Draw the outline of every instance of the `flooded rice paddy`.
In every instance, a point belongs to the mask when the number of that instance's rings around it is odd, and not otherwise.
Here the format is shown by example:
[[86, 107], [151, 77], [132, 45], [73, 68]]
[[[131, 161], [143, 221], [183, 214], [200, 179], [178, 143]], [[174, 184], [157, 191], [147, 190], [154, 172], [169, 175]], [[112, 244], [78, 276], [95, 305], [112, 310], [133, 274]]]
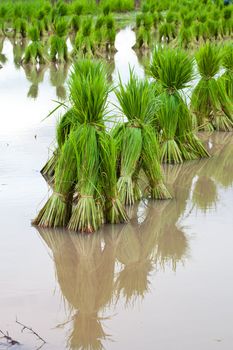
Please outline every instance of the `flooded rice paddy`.
[[[65, 96], [65, 83], [69, 67], [63, 67], [63, 73], [59, 74], [56, 67], [48, 67], [37, 74], [15, 66], [11, 42], [5, 41], [2, 53], [8, 58], [0, 72], [0, 96], [1, 114], [0, 147], [0, 329], [22, 344], [11, 348], [25, 350], [42, 348], [46, 350], [83, 349], [101, 349], [114, 350], [119, 349], [200, 350], [233, 349], [233, 299], [233, 215], [233, 133], [215, 133], [211, 135], [202, 135], [213, 155], [212, 159], [188, 162], [180, 166], [168, 166], [164, 169], [166, 181], [175, 198], [170, 201], [156, 202], [144, 201], [130, 211], [131, 221], [128, 225], [105, 226], [100, 232], [91, 236], [83, 236], [58, 230], [35, 229], [29, 223], [48, 196], [48, 187], [39, 172], [48, 157], [48, 151], [53, 141], [56, 121], [54, 117], [43, 120], [54, 105], [53, 101]], [[133, 33], [127, 29], [118, 34], [116, 45], [118, 50], [111, 62], [113, 82], [118, 80], [118, 71], [125, 82], [128, 78], [128, 63], [133, 66], [138, 75], [143, 76], [145, 71], [132, 47], [134, 40]], [[22, 333], [16, 319], [34, 329], [47, 342], [43, 345], [37, 337], [26, 330]], [[6, 349], [5, 339], [0, 339], [0, 349]]]

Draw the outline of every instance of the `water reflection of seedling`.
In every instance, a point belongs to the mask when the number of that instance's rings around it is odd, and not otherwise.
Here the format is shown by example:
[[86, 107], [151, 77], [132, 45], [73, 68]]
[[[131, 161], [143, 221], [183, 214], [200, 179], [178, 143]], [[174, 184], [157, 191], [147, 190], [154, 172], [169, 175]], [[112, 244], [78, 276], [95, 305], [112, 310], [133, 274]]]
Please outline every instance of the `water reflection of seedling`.
[[157, 247], [156, 262], [160, 267], [164, 269], [167, 264], [171, 266], [173, 271], [176, 271], [177, 265], [179, 263], [183, 263], [187, 257], [188, 249], [188, 240], [182, 228], [177, 225], [173, 223], [169, 225], [165, 224], [162, 228], [158, 236]]
[[208, 209], [215, 207], [217, 202], [218, 198], [217, 188], [215, 183], [214, 180], [209, 177], [204, 176], [200, 176], [197, 181], [194, 187], [193, 193], [192, 200], [195, 206], [200, 209], [204, 212], [206, 213]]
[[13, 54], [15, 67], [18, 69], [22, 66], [21, 65], [24, 53], [25, 53], [25, 49], [27, 45], [27, 39], [22, 39], [16, 40], [13, 38], [10, 39], [10, 40], [13, 47]]
[[23, 68], [27, 79], [31, 84], [27, 96], [35, 99], [38, 97], [39, 89], [39, 84], [43, 82], [44, 78], [44, 75], [47, 68], [45, 65], [41, 65], [37, 67], [36, 65], [24, 65]]
[[5, 54], [3, 53], [2, 52], [4, 44], [4, 40], [5, 38], [0, 36], [0, 63], [5, 64], [7, 62], [7, 58]]
[[133, 305], [135, 301], [139, 299], [144, 297], [149, 290], [150, 281], [149, 280], [150, 273], [153, 269], [153, 264], [150, 250], [149, 253], [146, 248], [148, 242], [146, 238], [142, 237], [139, 230], [138, 226], [133, 226], [130, 224], [125, 227], [124, 232], [122, 232], [120, 241], [117, 250], [116, 256], [118, 260], [123, 266], [117, 278], [116, 282], [116, 286], [117, 298], [119, 299], [121, 294], [125, 300], [126, 304], [130, 304]]
[[72, 323], [72, 328], [68, 340], [68, 346], [72, 349], [88, 349], [92, 350], [99, 349], [103, 349], [102, 342], [110, 337], [105, 333], [102, 322], [108, 319], [99, 315], [101, 311], [103, 313], [108, 305], [112, 304], [114, 295], [114, 284], [116, 253], [117, 248], [121, 234], [122, 226], [117, 227], [107, 226], [104, 230], [104, 236], [101, 233], [94, 236], [84, 236], [73, 234], [65, 234], [62, 231], [39, 229], [40, 234], [52, 251], [56, 272], [57, 279], [59, 283], [64, 300], [70, 311], [69, 318]]
[[52, 86], [56, 87], [56, 93], [57, 97], [61, 100], [65, 100], [66, 98], [66, 91], [65, 84], [68, 74], [69, 68], [69, 64], [65, 63], [67, 64], [58, 64], [60, 65], [55, 64], [51, 64], [50, 67], [50, 82]]

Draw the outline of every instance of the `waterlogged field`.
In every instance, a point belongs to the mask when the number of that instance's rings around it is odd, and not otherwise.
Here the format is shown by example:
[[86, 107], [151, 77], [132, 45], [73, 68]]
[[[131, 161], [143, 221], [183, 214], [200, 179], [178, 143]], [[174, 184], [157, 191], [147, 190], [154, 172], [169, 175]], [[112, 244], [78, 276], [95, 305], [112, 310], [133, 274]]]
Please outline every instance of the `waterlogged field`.
[[[158, 202], [144, 201], [132, 208], [129, 214], [133, 218], [128, 225], [106, 225], [94, 235], [83, 236], [60, 230], [36, 229], [29, 224], [48, 197], [48, 186], [40, 174], [40, 170], [48, 158], [48, 153], [53, 144], [56, 120], [55, 116], [44, 119], [56, 104], [53, 100], [66, 99], [66, 83], [70, 68], [64, 65], [58, 70], [56, 66], [50, 65], [40, 72], [28, 71], [15, 66], [11, 43], [5, 39], [2, 52], [7, 59], [0, 71], [0, 99], [1, 113], [0, 148], [0, 330], [19, 342], [11, 348], [27, 350], [42, 348], [50, 350], [79, 349], [146, 349], [213, 350], [217, 349], [228, 350], [233, 347], [232, 325], [233, 321], [233, 253], [232, 217], [233, 197], [233, 133], [202, 134], [206, 145], [213, 157], [180, 165], [164, 167], [165, 181], [174, 198], [173, 200]], [[117, 84], [119, 73], [124, 83], [129, 79], [129, 63], [139, 77], [145, 75], [142, 61], [131, 48], [135, 42], [134, 33], [128, 28], [117, 34], [116, 43], [117, 52], [109, 61], [113, 81]], [[45, 344], [35, 335], [21, 327], [16, 320], [32, 328], [45, 340]], [[7, 349], [6, 342], [3, 337], [0, 341], [0, 349]], [[109, 100], [116, 102], [112, 93]]]

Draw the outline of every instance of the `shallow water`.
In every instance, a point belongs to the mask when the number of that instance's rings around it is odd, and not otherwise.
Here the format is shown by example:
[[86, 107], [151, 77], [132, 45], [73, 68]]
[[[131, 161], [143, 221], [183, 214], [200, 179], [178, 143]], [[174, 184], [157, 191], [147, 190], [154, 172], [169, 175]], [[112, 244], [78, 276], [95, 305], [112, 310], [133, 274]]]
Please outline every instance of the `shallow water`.
[[[38, 349], [42, 343], [27, 331], [21, 332], [21, 327], [15, 322], [16, 318], [39, 333], [48, 342], [42, 347], [49, 350], [80, 349], [125, 349], [194, 350], [231, 349], [233, 345], [232, 325], [233, 321], [233, 256], [232, 252], [233, 240], [232, 230], [233, 224], [232, 210], [233, 204], [233, 135], [222, 133], [203, 136], [214, 155], [211, 159], [186, 163], [182, 166], [164, 167], [166, 181], [174, 196], [174, 200], [154, 203], [145, 201], [131, 210], [131, 223], [127, 225], [107, 226], [93, 236], [80, 236], [57, 230], [38, 230], [30, 226], [30, 221], [48, 195], [48, 188], [39, 172], [48, 156], [48, 150], [53, 142], [55, 118], [43, 119], [54, 106], [53, 99], [57, 99], [56, 89], [51, 82], [51, 68], [44, 71], [44, 80], [40, 83], [38, 96], [35, 100], [27, 97], [31, 82], [26, 80], [23, 68], [16, 70], [13, 61], [11, 44], [6, 42], [3, 49], [8, 59], [0, 73], [0, 102], [1, 108], [0, 155], [0, 328], [22, 343], [17, 350]], [[138, 75], [143, 76], [143, 69], [130, 45], [126, 45], [115, 54], [114, 61], [113, 81], [117, 82], [119, 72], [125, 82], [128, 76], [128, 63], [133, 64]], [[128, 29], [117, 37], [119, 41], [127, 39], [133, 44], [133, 34]], [[6, 349], [4, 339], [0, 339], [0, 349]]]

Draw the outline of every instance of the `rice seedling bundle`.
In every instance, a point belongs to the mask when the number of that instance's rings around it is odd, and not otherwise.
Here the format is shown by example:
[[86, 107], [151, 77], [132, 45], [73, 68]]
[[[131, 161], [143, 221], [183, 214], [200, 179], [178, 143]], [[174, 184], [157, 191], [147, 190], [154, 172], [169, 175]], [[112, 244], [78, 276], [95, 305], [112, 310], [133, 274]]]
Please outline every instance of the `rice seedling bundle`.
[[225, 71], [224, 73], [219, 79], [223, 84], [227, 94], [230, 100], [233, 101], [233, 46], [232, 44], [228, 44], [223, 48], [222, 59], [222, 66], [224, 67]]
[[217, 73], [219, 73], [221, 61], [221, 52], [217, 46], [209, 43], [199, 49], [196, 55], [196, 59], [199, 72], [201, 79], [193, 91], [191, 99], [191, 109], [197, 119], [197, 123], [200, 128], [206, 130], [231, 131], [233, 127], [232, 102], [228, 97], [221, 81], [217, 80], [215, 77]]
[[14, 33], [14, 36], [20, 38], [20, 37], [25, 38], [27, 35], [27, 21], [24, 19], [19, 18], [15, 20], [13, 29]]
[[73, 15], [71, 19], [70, 24], [71, 30], [75, 33], [77, 33], [80, 29], [81, 25], [81, 21], [80, 16], [76, 15]]
[[36, 64], [36, 63], [45, 64], [47, 60], [44, 50], [43, 44], [41, 42], [39, 36], [39, 32], [38, 28], [36, 26], [29, 28], [29, 36], [32, 42], [27, 46], [23, 60], [24, 63], [27, 64], [29, 63]]
[[225, 36], [229, 36], [231, 35], [233, 30], [233, 26], [232, 21], [233, 21], [232, 17], [233, 7], [231, 6], [227, 6], [229, 7], [224, 8], [222, 18], [222, 25], [223, 35]]
[[57, 146], [52, 156], [41, 170], [41, 173], [50, 186], [54, 187], [54, 180], [55, 170], [60, 153], [62, 148], [64, 144], [68, 138], [72, 129], [72, 126], [74, 129], [76, 125], [75, 121], [77, 120], [74, 117], [74, 112], [72, 108], [70, 108], [60, 119], [57, 124], [56, 133], [56, 138]]
[[68, 139], [63, 146], [55, 169], [55, 177], [54, 192], [40, 211], [33, 223], [41, 227], [49, 227], [53, 228], [58, 227], [65, 227], [68, 223], [71, 214], [72, 206], [72, 199], [76, 176], [77, 168], [76, 170], [75, 151], [73, 145], [70, 139]]
[[74, 49], [73, 56], [75, 56], [80, 52], [85, 56], [93, 56], [93, 55], [95, 51], [95, 44], [94, 42], [92, 33], [93, 29], [93, 22], [91, 18], [87, 18], [82, 24], [81, 30], [77, 32], [75, 39]]
[[131, 70], [129, 81], [125, 87], [120, 80], [119, 89], [115, 92], [119, 102], [121, 114], [129, 120], [117, 126], [113, 132], [114, 136], [118, 143], [119, 172], [118, 187], [122, 201], [127, 205], [131, 205], [142, 196], [138, 181], [140, 170], [143, 169], [148, 181], [147, 193], [154, 199], [166, 199], [171, 197], [163, 183], [162, 171], [160, 165], [159, 147], [155, 132], [152, 127], [156, 106], [155, 98], [153, 93], [152, 86], [146, 81], [140, 81]]
[[101, 63], [87, 60], [80, 60], [73, 68], [69, 84], [71, 109], [62, 117], [57, 128], [57, 148], [52, 158], [43, 171], [54, 177], [53, 194], [38, 215], [35, 221], [38, 226], [53, 227], [66, 227], [71, 230], [91, 233], [99, 229], [104, 222], [116, 223], [128, 221], [124, 207], [118, 196], [116, 165], [117, 160], [115, 142], [105, 130], [104, 119], [106, 112], [106, 102], [110, 87], [107, 81], [107, 75], [105, 69]]
[[179, 49], [162, 48], [155, 49], [150, 67], [150, 73], [157, 83], [157, 92], [160, 103], [157, 113], [157, 121], [155, 125], [160, 137], [161, 149], [161, 158], [163, 162], [172, 163], [179, 163], [183, 161], [208, 156], [208, 153], [200, 141], [194, 133], [192, 125], [192, 117], [189, 111], [188, 107], [182, 94], [182, 90], [188, 87], [188, 85], [193, 78], [193, 59], [189, 57], [187, 53]]
[[168, 43], [173, 39], [176, 37], [176, 32], [175, 25], [173, 23], [163, 22], [165, 23], [161, 23], [158, 29], [159, 33], [159, 41], [164, 41]]
[[57, 20], [54, 25], [55, 34], [51, 37], [50, 46], [50, 58], [52, 62], [56, 62], [63, 63], [68, 61], [68, 50], [66, 42], [67, 28], [67, 22], [63, 18]]
[[110, 15], [106, 16], [105, 21], [106, 26], [105, 33], [104, 37], [106, 41], [106, 50], [107, 52], [112, 50], [114, 47], [116, 33], [114, 17], [113, 16], [109, 14]]
[[145, 49], [143, 50], [149, 49], [151, 42], [151, 34], [148, 30], [147, 32], [143, 26], [139, 28], [139, 29], [136, 33], [136, 48], [140, 49], [141, 50]]

